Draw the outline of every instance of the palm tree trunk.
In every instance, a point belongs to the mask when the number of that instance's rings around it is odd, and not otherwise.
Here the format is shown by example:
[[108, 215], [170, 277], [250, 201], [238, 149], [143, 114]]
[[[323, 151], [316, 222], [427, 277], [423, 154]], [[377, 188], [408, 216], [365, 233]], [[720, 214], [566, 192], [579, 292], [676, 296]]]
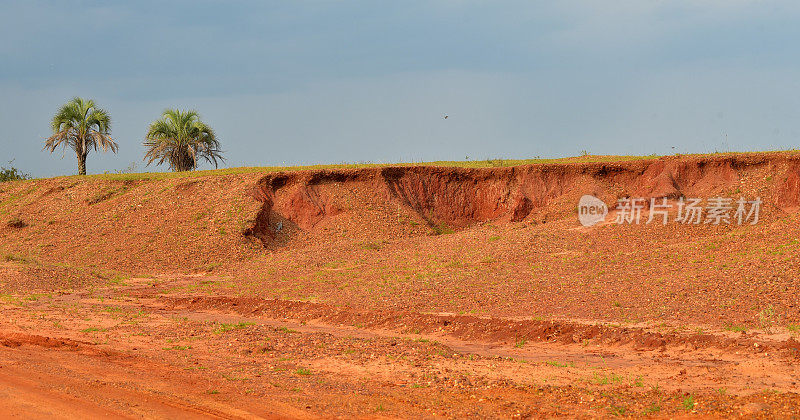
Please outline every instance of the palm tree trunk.
[[79, 175], [86, 175], [86, 154], [82, 153], [78, 154], [78, 165]]

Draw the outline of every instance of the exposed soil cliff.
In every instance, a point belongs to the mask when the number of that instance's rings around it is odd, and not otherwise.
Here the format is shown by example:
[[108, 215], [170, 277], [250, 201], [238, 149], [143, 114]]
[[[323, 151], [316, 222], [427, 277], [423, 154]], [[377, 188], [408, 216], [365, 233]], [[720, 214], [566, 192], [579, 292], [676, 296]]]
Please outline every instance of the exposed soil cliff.
[[285, 220], [302, 230], [312, 230], [340, 214], [345, 218], [361, 218], [363, 223], [371, 223], [356, 213], [370, 207], [388, 204], [435, 229], [439, 227], [462, 228], [477, 222], [492, 221], [498, 222], [545, 221], [572, 214], [581, 195], [593, 194], [613, 207], [618, 199], [624, 197], [677, 199], [681, 197], [742, 196], [752, 199], [760, 197], [766, 205], [785, 211], [794, 211], [800, 204], [800, 158], [793, 155], [772, 155], [764, 154], [715, 157], [670, 157], [658, 159], [611, 163], [556, 164], [477, 169], [434, 167], [391, 167], [351, 170], [279, 173], [267, 175], [259, 181], [254, 196], [264, 204], [255, 225], [247, 232], [265, 240], [275, 236], [268, 217]]

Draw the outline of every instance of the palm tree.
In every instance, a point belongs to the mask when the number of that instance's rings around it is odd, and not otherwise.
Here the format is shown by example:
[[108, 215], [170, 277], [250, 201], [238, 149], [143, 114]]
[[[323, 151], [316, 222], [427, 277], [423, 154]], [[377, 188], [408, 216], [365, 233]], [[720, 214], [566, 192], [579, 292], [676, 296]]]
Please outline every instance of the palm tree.
[[163, 112], [162, 117], [151, 124], [147, 133], [144, 144], [148, 149], [145, 158], [147, 165], [157, 160], [159, 165], [167, 161], [172, 171], [186, 171], [196, 169], [199, 160], [203, 159], [217, 167], [218, 161], [224, 161], [220, 144], [211, 128], [201, 121], [197, 111], [183, 111], [175, 109], [168, 109]]
[[91, 149], [97, 151], [98, 146], [105, 152], [110, 148], [112, 152], [117, 153], [118, 146], [109, 135], [111, 130], [111, 122], [109, 114], [104, 110], [97, 107], [93, 100], [75, 97], [60, 108], [53, 118], [52, 123], [53, 135], [47, 139], [44, 149], [48, 149], [52, 153], [61, 144], [65, 149], [69, 147], [75, 151], [78, 159], [78, 169], [80, 175], [86, 175], [86, 157]]

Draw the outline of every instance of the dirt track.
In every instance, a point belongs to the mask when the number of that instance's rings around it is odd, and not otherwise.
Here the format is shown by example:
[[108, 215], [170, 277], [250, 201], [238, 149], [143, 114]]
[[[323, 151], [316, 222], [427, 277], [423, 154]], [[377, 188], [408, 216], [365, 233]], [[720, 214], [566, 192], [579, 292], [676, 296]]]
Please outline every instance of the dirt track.
[[[2, 309], [0, 324], [0, 403], [11, 414], [42, 417], [381, 417], [685, 416], [684, 415], [800, 416], [800, 346], [798, 342], [800, 271], [799, 167], [795, 155], [756, 155], [733, 158], [700, 158], [481, 170], [417, 169], [208, 176], [195, 179], [96, 181], [66, 178], [0, 185]], [[605, 225], [582, 229], [575, 219], [575, 202], [585, 192], [612, 202], [619, 196], [759, 196], [766, 202], [762, 222], [755, 226]]]

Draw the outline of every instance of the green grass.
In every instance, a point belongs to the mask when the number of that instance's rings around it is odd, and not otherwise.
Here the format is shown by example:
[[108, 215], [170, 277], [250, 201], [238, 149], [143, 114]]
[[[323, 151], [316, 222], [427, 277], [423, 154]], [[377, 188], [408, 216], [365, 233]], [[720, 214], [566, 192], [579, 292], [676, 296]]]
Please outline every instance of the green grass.
[[507, 159], [495, 159], [460, 161], [445, 161], [386, 163], [348, 163], [292, 166], [241, 167], [183, 172], [154, 172], [118, 174], [73, 175], [69, 178], [80, 178], [110, 180], [138, 180], [188, 178], [215, 175], [231, 175], [253, 173], [293, 171], [333, 169], [360, 169], [367, 168], [423, 166], [477, 168], [505, 167], [535, 164], [584, 163], [622, 161], [630, 161], [660, 158], [656, 155], [646, 156], [589, 156], [563, 158]]
[[453, 229], [443, 222], [432, 226], [433, 234], [436, 235], [440, 235], [451, 234], [455, 232]]
[[286, 333], [299, 333], [299, 331], [288, 328], [288, 327], [283, 326], [281, 327], [276, 328], [276, 331], [278, 331]]
[[255, 324], [252, 322], [240, 322], [238, 323], [221, 323], [214, 331], [214, 333], [219, 334], [238, 329], [243, 329]]
[[568, 362], [562, 363], [555, 361], [545, 361], [545, 364], [555, 367], [575, 367], [575, 364], [572, 362]]
[[299, 368], [296, 370], [296, 374], [304, 376], [312, 375], [312, 373], [309, 369], [305, 368]]
[[598, 385], [608, 385], [606, 384], [621, 382], [624, 378], [616, 374], [612, 373], [608, 375], [601, 375], [595, 372], [592, 382]]
[[608, 407], [610, 413], [615, 416], [623, 416], [626, 414], [627, 410], [626, 408], [621, 406], [612, 405]]
[[645, 414], [653, 414], [657, 413], [661, 411], [661, 407], [657, 404], [655, 402], [645, 409]]
[[[523, 165], [569, 164], [615, 162], [652, 160], [664, 157], [656, 154], [644, 156], [627, 155], [615, 156], [583, 155], [576, 157], [519, 159], [495, 159], [452, 161], [409, 162], [389, 163], [349, 163], [290, 166], [240, 167], [209, 170], [178, 172], [113, 173], [84, 175], [71, 175], [66, 177], [77, 179], [98, 180], [157, 180], [183, 178], [192, 178], [206, 176], [218, 176], [257, 173], [330, 169], [350, 169], [422, 166], [445, 167], [478, 168], [509, 167]], [[707, 157], [760, 155], [770, 153], [785, 153], [798, 152], [798, 149], [749, 152], [730, 152], [720, 153], [686, 154], [679, 156], [696, 158]], [[30, 182], [32, 180], [10, 181], [16, 183]]]
[[191, 346], [184, 346], [174, 345], [176, 346], [168, 347], [164, 347], [163, 350], [188, 350], [192, 348]]
[[743, 326], [737, 325], [727, 325], [726, 327], [725, 325], [725, 330], [733, 332], [743, 332], [747, 331], [747, 328]]
[[685, 396], [682, 402], [682, 408], [685, 410], [690, 411], [694, 409], [695, 403], [694, 397], [691, 395]]
[[85, 333], [96, 332], [102, 332], [108, 330], [105, 328], [92, 327], [81, 330], [79, 331]]

